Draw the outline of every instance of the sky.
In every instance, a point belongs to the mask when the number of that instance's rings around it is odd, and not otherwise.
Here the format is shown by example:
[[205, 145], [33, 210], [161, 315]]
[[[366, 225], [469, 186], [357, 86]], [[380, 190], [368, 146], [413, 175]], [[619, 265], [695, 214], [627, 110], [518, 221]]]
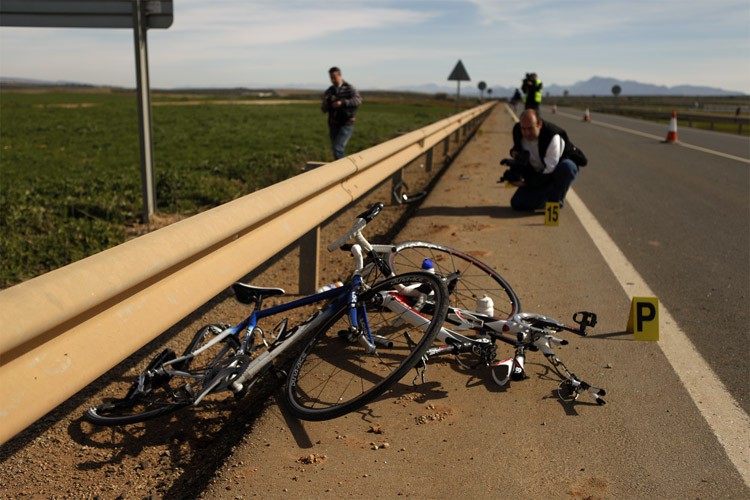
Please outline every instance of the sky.
[[[148, 30], [151, 87], [158, 88], [191, 87], [249, 87], [298, 86], [323, 89], [327, 84], [327, 68], [340, 65], [346, 79], [359, 87], [369, 89], [428, 84], [450, 85], [446, 80], [457, 60], [462, 59], [475, 86], [482, 79], [492, 86], [517, 87], [525, 72], [536, 72], [545, 84], [569, 85], [596, 75], [670, 86], [684, 84], [709, 86], [750, 93], [750, 0], [527, 0], [523, 1], [477, 0], [174, 0], [174, 23], [168, 30]], [[135, 87], [133, 30], [118, 29], [22, 28], [0, 27], [0, 77], [30, 78]]]

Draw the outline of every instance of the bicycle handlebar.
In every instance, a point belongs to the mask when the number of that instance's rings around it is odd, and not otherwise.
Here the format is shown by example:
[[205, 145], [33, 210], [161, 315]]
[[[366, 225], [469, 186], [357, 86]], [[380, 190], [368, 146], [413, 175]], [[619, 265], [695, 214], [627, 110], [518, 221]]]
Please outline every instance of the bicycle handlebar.
[[327, 248], [329, 252], [331, 252], [338, 249], [348, 242], [352, 238], [359, 232], [365, 228], [367, 224], [366, 220], [358, 217], [355, 221], [351, 228], [343, 235], [333, 242], [329, 244]]
[[371, 208], [363, 212], [356, 217], [359, 219], [363, 219], [367, 223], [368, 223], [381, 212], [384, 206], [383, 202], [379, 202], [374, 204]]
[[364, 229], [368, 223], [382, 211], [384, 204], [379, 202], [375, 204], [369, 209], [358, 215], [350, 229], [343, 235], [327, 246], [328, 251], [332, 252], [340, 248]]

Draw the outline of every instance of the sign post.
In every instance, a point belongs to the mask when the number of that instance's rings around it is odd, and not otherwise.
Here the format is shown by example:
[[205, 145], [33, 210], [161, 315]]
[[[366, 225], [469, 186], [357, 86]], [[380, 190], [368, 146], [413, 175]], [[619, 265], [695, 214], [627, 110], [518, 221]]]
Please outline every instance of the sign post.
[[147, 39], [147, 31], [144, 20], [145, 16], [142, 0], [134, 0], [133, 5], [133, 20], [136, 68], [137, 92], [139, 124], [140, 150], [143, 204], [142, 211], [142, 217], [144, 222], [148, 223], [155, 210], [156, 200], [154, 188], [152, 127], [150, 97], [150, 86], [148, 64]]
[[470, 78], [461, 60], [459, 60], [449, 76], [447, 81], [457, 81], [457, 88], [456, 105], [457, 109], [459, 108], [460, 94], [460, 85], [461, 81], [470, 81]]
[[59, 27], [82, 28], [133, 28], [134, 34], [139, 125], [143, 200], [142, 215], [144, 222], [148, 222], [155, 209], [156, 202], [154, 188], [153, 163], [153, 150], [150, 107], [150, 89], [148, 69], [147, 29], [152, 28], [166, 29], [170, 27], [173, 21], [173, 0], [22, 0], [3, 0], [0, 4], [0, 27]]

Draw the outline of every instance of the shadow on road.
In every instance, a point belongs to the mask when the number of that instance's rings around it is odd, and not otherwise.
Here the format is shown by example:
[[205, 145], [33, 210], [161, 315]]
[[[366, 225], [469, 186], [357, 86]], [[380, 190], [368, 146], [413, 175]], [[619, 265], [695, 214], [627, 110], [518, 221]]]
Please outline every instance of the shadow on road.
[[419, 209], [413, 218], [423, 217], [446, 216], [456, 217], [487, 216], [494, 218], [521, 218], [538, 217], [541, 212], [522, 212], [516, 211], [508, 206], [475, 206], [463, 207], [441, 206], [432, 206]]

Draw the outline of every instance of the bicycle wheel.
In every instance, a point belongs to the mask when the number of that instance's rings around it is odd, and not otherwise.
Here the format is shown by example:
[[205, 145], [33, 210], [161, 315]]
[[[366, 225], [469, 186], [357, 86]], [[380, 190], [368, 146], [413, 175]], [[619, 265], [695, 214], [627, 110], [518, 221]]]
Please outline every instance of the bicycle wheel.
[[[215, 379], [214, 374], [218, 374], [220, 369], [226, 369], [225, 360], [231, 360], [236, 356], [239, 344], [234, 336], [227, 337], [190, 358], [168, 366], [169, 371], [187, 371], [196, 376], [191, 379], [172, 375], [158, 370], [164, 364], [177, 358], [172, 349], [166, 349], [154, 357], [138, 380], [132, 384], [124, 398], [111, 400], [89, 409], [84, 416], [88, 421], [100, 425], [110, 426], [123, 425], [141, 422], [171, 413], [192, 404], [196, 396], [204, 387], [201, 383], [205, 384]], [[183, 356], [194, 353], [205, 346], [229, 325], [221, 324], [211, 324], [202, 328], [197, 332], [184, 352]], [[225, 388], [227, 384], [221, 384], [220, 388]]]
[[450, 306], [469, 311], [481, 310], [476, 301], [486, 295], [493, 301], [493, 318], [506, 319], [521, 311], [520, 300], [509, 284], [494, 270], [488, 265], [468, 254], [452, 248], [438, 244], [418, 241], [397, 243], [395, 252], [390, 254], [389, 262], [395, 274], [423, 269], [423, 261], [428, 258], [434, 266], [436, 274], [445, 277], [458, 272], [458, 278], [447, 285], [450, 296]]
[[141, 422], [171, 413], [190, 404], [190, 400], [184, 396], [180, 398], [169, 387], [170, 377], [166, 375], [149, 375], [150, 371], [158, 368], [165, 362], [175, 359], [177, 355], [170, 349], [165, 349], [150, 362], [146, 370], [131, 387], [124, 398], [111, 400], [89, 409], [84, 413], [84, 418], [93, 424], [109, 426], [123, 425]]
[[296, 360], [288, 377], [286, 397], [290, 411], [297, 417], [308, 420], [323, 420], [337, 417], [356, 410], [380, 396], [417, 364], [440, 330], [447, 312], [447, 290], [442, 280], [431, 274], [419, 272], [406, 274], [386, 279], [360, 295], [357, 309], [360, 331], [369, 331], [377, 346], [373, 353], [350, 336], [348, 308], [343, 307], [321, 326]]

